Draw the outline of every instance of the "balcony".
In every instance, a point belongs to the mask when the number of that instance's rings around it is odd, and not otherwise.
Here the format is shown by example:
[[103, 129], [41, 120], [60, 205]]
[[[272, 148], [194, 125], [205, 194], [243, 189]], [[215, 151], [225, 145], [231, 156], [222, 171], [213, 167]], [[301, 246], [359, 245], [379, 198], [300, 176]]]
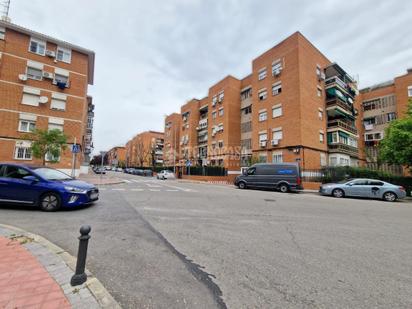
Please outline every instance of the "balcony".
[[358, 148], [346, 144], [340, 143], [336, 143], [334, 144], [328, 144], [328, 148], [330, 153], [340, 153], [349, 154], [347, 155], [358, 157]]
[[341, 89], [346, 91], [347, 87], [347, 84], [343, 81], [337, 76], [333, 76], [325, 80], [325, 88], [328, 88], [334, 86], [339, 86]]
[[[338, 112], [341, 111], [335, 108], [339, 108], [352, 117], [354, 113], [353, 106], [349, 104], [339, 97], [333, 97], [335, 98], [331, 98], [327, 99], [326, 104], [326, 108], [330, 110], [328, 110], [328, 114], [331, 116], [342, 115], [342, 113]], [[348, 116], [344, 113], [343, 116]]]
[[330, 121], [329, 121], [327, 126], [329, 130], [330, 129], [340, 129], [345, 130], [352, 134], [357, 135], [358, 131], [357, 130], [352, 124], [344, 122], [345, 121], [339, 120], [332, 120]]

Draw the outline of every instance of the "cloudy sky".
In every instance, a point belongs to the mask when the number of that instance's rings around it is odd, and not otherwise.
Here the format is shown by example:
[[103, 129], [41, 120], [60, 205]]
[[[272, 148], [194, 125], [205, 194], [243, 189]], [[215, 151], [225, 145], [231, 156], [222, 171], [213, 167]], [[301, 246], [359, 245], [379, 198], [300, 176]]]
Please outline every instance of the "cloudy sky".
[[332, 61], [336, 61], [352, 75], [358, 75], [361, 87], [384, 81], [405, 72], [407, 67], [412, 67], [412, 36], [411, 25], [412, 11], [409, 1], [401, 0], [382, 1], [370, 0], [326, 0], [322, 1], [274, 0], [166, 0], [155, 1], [131, 0], [72, 0], [68, 1], [36, 0], [11, 0], [10, 15], [12, 22], [29, 28], [94, 50], [96, 54], [95, 84], [88, 89], [96, 106], [94, 137], [95, 152], [117, 145], [121, 145], [137, 133], [148, 129], [163, 130], [164, 114], [179, 111], [180, 106], [193, 97], [201, 98], [205, 96], [209, 87], [228, 74], [241, 78], [250, 73], [252, 59], [292, 33], [299, 30]]

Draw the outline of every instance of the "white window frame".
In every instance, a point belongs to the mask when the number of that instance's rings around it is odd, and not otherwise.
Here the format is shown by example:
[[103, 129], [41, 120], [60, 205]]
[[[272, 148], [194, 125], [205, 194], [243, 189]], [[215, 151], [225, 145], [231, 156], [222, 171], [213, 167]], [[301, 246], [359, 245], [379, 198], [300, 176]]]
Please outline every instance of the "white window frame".
[[[17, 146], [16, 144], [15, 148], [14, 159], [17, 160], [32, 160], [32, 154], [31, 147], [25, 146]], [[21, 149], [23, 150], [23, 154], [22, 157], [20, 157], [18, 156], [19, 152], [19, 149]]]
[[218, 111], [218, 115], [221, 116], [225, 115], [224, 114], [224, 108], [220, 108]]
[[259, 122], [262, 122], [267, 120], [267, 111], [261, 111], [263, 112], [259, 112]]
[[[41, 40], [33, 37], [31, 37], [29, 43], [28, 51], [31, 53], [37, 54], [43, 56], [45, 56], [47, 44], [46, 41]], [[31, 46], [32, 42], [35, 42], [37, 45], [36, 51], [31, 51]], [[43, 45], [43, 53], [41, 53], [37, 50], [39, 50], [39, 45]]]
[[412, 97], [412, 85], [411, 85], [409, 86], [408, 87], [408, 97]]
[[[26, 93], [24, 92], [22, 97], [22, 101], [21, 104], [25, 105], [34, 106], [38, 107], [39, 105], [40, 96], [36, 94], [30, 93]], [[28, 99], [29, 98], [35, 98], [37, 103], [28, 103], [28, 101], [24, 99]]]
[[267, 76], [267, 71], [266, 67], [263, 68], [258, 71], [258, 80], [260, 81], [266, 78]]
[[272, 152], [272, 163], [283, 163], [283, 152], [281, 151], [277, 151], [279, 152]]
[[218, 112], [214, 111], [210, 114], [212, 114], [212, 119], [216, 119], [217, 115], [217, 113]]
[[[34, 121], [24, 119], [20, 119], [19, 121], [19, 125], [18, 130], [20, 132], [30, 133], [34, 131], [36, 124], [36, 122]], [[22, 127], [23, 123], [27, 123], [26, 124], [27, 127], [25, 131]], [[33, 130], [30, 130], [30, 126], [31, 124], [35, 126], [34, 127]]]
[[282, 83], [280, 82], [278, 82], [272, 85], [272, 96], [275, 96], [280, 94], [281, 92], [282, 94]]
[[272, 130], [272, 139], [275, 140], [282, 140], [283, 138], [283, 132], [282, 128], [276, 128]]
[[[72, 51], [73, 50], [62, 47], [58, 46], [56, 52], [56, 60], [70, 64], [71, 63], [71, 59]], [[61, 58], [63, 59], [59, 59], [59, 52], [62, 52], [63, 57]], [[67, 59], [64, 58], [65, 54], [69, 56], [68, 57]]]
[[322, 88], [318, 86], [317, 89], [317, 95], [320, 99], [322, 97], [323, 89]]
[[[26, 75], [28, 79], [36, 80], [41, 81], [43, 80], [43, 70], [41, 69], [29, 66], [27, 66], [26, 69]], [[40, 74], [37, 79], [36, 76], [28, 73], [30, 68], [32, 70], [40, 71]]]
[[323, 120], [323, 110], [320, 110], [319, 108], [318, 112], [318, 116], [319, 120]]
[[[259, 91], [258, 94], [259, 101], [263, 101], [267, 99], [267, 90], [265, 89], [263, 89]], [[262, 100], [261, 98], [262, 96]]]
[[221, 103], [223, 101], [224, 97], [224, 91], [221, 91], [218, 95], [218, 102]]
[[319, 132], [319, 141], [320, 143], [324, 143], [325, 141], [325, 136], [324, 132]]
[[283, 60], [277, 60], [272, 63], [272, 76], [275, 76], [275, 71], [278, 70], [280, 71], [278, 72], [281, 72], [283, 68], [282, 61]]
[[282, 106], [283, 105], [279, 104], [272, 107], [272, 118], [276, 118], [281, 116], [283, 115], [283, 111]]
[[267, 133], [260, 133], [259, 136], [259, 143], [262, 142], [267, 142], [268, 138]]
[[[55, 110], [61, 111], [65, 111], [66, 109], [66, 104], [67, 104], [66, 100], [64, 100], [56, 98], [52, 98], [51, 101], [50, 105], [50, 109]], [[55, 104], [59, 105], [64, 105], [64, 108], [59, 108], [55, 106], [52, 106]]]
[[0, 40], [5, 40], [5, 38], [6, 28], [4, 27], [0, 27]]

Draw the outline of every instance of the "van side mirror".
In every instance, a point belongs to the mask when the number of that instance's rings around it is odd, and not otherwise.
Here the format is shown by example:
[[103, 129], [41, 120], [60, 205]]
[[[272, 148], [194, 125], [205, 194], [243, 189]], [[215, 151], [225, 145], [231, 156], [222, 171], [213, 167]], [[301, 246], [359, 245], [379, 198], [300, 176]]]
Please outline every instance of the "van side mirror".
[[248, 172], [247, 174], [247, 169], [243, 169], [242, 172], [243, 175], [246, 176], [247, 176]]

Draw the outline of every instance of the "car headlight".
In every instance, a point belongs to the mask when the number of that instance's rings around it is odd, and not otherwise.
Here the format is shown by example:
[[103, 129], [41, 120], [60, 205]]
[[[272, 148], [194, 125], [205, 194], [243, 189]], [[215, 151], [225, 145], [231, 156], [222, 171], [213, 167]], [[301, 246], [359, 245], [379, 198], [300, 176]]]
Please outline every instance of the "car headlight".
[[82, 189], [74, 187], [68, 186], [64, 186], [65, 190], [71, 193], [77, 193], [86, 194], [87, 192], [87, 190]]

